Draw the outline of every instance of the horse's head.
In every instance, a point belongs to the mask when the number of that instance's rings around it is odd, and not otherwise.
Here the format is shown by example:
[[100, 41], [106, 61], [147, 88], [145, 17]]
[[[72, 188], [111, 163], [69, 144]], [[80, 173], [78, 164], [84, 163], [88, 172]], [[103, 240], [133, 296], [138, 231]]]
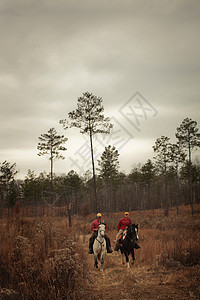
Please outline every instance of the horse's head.
[[102, 236], [105, 236], [105, 224], [102, 222], [100, 222], [99, 225], [98, 233]]
[[127, 231], [127, 233], [129, 236], [137, 241], [138, 241], [139, 237], [138, 236], [138, 224], [134, 224], [130, 225]]

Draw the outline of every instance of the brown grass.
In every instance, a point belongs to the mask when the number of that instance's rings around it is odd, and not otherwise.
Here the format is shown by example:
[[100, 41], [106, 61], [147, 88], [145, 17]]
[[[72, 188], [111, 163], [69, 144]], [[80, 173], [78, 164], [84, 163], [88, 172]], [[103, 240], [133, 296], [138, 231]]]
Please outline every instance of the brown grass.
[[[85, 257], [88, 254], [81, 247], [81, 242], [87, 244], [90, 233], [90, 227], [95, 215], [91, 215], [86, 217], [72, 217], [72, 228], [68, 227], [66, 217], [57, 218], [53, 217], [35, 218], [9, 218], [0, 220], [1, 229], [0, 236], [0, 299], [4, 296], [10, 299], [82, 299], [86, 298], [90, 299], [88, 292], [88, 285], [85, 279], [85, 272], [89, 271]], [[200, 296], [200, 291], [198, 282], [200, 279], [200, 248], [199, 244], [200, 238], [200, 215], [191, 216], [189, 210], [183, 208], [180, 215], [176, 215], [175, 210], [170, 212], [169, 217], [164, 217], [163, 212], [157, 210], [153, 216], [152, 211], [136, 212], [131, 212], [130, 216], [134, 223], [139, 224], [139, 233], [141, 249], [136, 251], [136, 266], [140, 266], [144, 270], [152, 269], [156, 272], [162, 268], [167, 272], [164, 281], [165, 284], [173, 284], [181, 288], [185, 288], [187, 292], [197, 298]], [[103, 214], [108, 226], [108, 235], [112, 242], [115, 238], [117, 224], [124, 213], [117, 213], [113, 214]], [[109, 256], [107, 259], [107, 268], [113, 269], [114, 265], [114, 260], [111, 261], [109, 266]], [[127, 282], [131, 281], [130, 277]]]
[[0, 250], [0, 279], [1, 295], [8, 295], [12, 289], [13, 299], [76, 299], [85, 294], [80, 283], [84, 275], [80, 256], [76, 250], [76, 245], [73, 235], [69, 234], [69, 229], [67, 228], [65, 219], [59, 219], [43, 218], [41, 219], [11, 219], [1, 220], [1, 228], [0, 241], [1, 245]]

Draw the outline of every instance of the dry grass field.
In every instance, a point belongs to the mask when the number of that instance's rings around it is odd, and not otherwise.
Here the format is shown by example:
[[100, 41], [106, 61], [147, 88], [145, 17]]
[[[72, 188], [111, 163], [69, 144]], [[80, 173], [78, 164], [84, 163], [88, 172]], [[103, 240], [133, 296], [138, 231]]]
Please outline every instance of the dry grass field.
[[[177, 217], [175, 209], [170, 211], [169, 217], [165, 217], [161, 210], [149, 211], [131, 212], [130, 216], [133, 222], [139, 224], [139, 242], [141, 249], [135, 251], [135, 264], [128, 269], [122, 264], [120, 255], [115, 252], [106, 255], [103, 273], [93, 267], [93, 255], [88, 255], [88, 242], [90, 235], [90, 227], [95, 215], [84, 217], [73, 216], [71, 229], [68, 225], [67, 217], [17, 218], [16, 217], [0, 219], [1, 230], [0, 235], [0, 299], [43, 299], [47, 300], [62, 299], [165, 299], [200, 299], [200, 289], [199, 285], [200, 279], [200, 214], [191, 215], [189, 207], [181, 207]], [[118, 222], [123, 213], [103, 214], [108, 226], [108, 234], [114, 248], [114, 242]]]

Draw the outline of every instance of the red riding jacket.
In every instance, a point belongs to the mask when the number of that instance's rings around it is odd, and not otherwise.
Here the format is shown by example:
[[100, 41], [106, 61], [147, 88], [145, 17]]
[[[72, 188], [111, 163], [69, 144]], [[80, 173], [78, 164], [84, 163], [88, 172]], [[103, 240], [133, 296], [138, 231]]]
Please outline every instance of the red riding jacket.
[[100, 221], [104, 223], [105, 225], [105, 233], [107, 230], [107, 226], [104, 220], [103, 219], [99, 220], [98, 219], [94, 220], [91, 226], [91, 230], [95, 232], [96, 231], [98, 231], [99, 225], [99, 223]]
[[121, 228], [123, 230], [128, 226], [132, 225], [132, 221], [128, 218], [122, 218], [119, 222], [118, 226], [117, 227], [117, 233]]

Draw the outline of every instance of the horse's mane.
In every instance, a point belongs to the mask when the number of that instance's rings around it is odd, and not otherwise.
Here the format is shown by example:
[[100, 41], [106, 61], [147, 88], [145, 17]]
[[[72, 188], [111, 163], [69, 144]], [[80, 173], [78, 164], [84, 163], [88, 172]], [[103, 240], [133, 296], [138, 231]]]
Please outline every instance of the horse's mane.
[[129, 225], [127, 229], [127, 230], [131, 230], [131, 228], [137, 228], [138, 230], [138, 224], [131, 224], [133, 225]]
[[133, 224], [129, 226], [128, 226], [127, 230], [127, 234], [133, 235], [133, 233], [132, 229], [133, 229], [137, 228], [138, 230], [138, 225], [137, 224]]
[[104, 221], [100, 221], [99, 224], [99, 225], [103, 224], [101, 225], [105, 225], [105, 222]]
[[137, 227], [137, 225], [133, 223], [133, 224], [128, 227], [132, 227], [131, 226], [133, 227]]

